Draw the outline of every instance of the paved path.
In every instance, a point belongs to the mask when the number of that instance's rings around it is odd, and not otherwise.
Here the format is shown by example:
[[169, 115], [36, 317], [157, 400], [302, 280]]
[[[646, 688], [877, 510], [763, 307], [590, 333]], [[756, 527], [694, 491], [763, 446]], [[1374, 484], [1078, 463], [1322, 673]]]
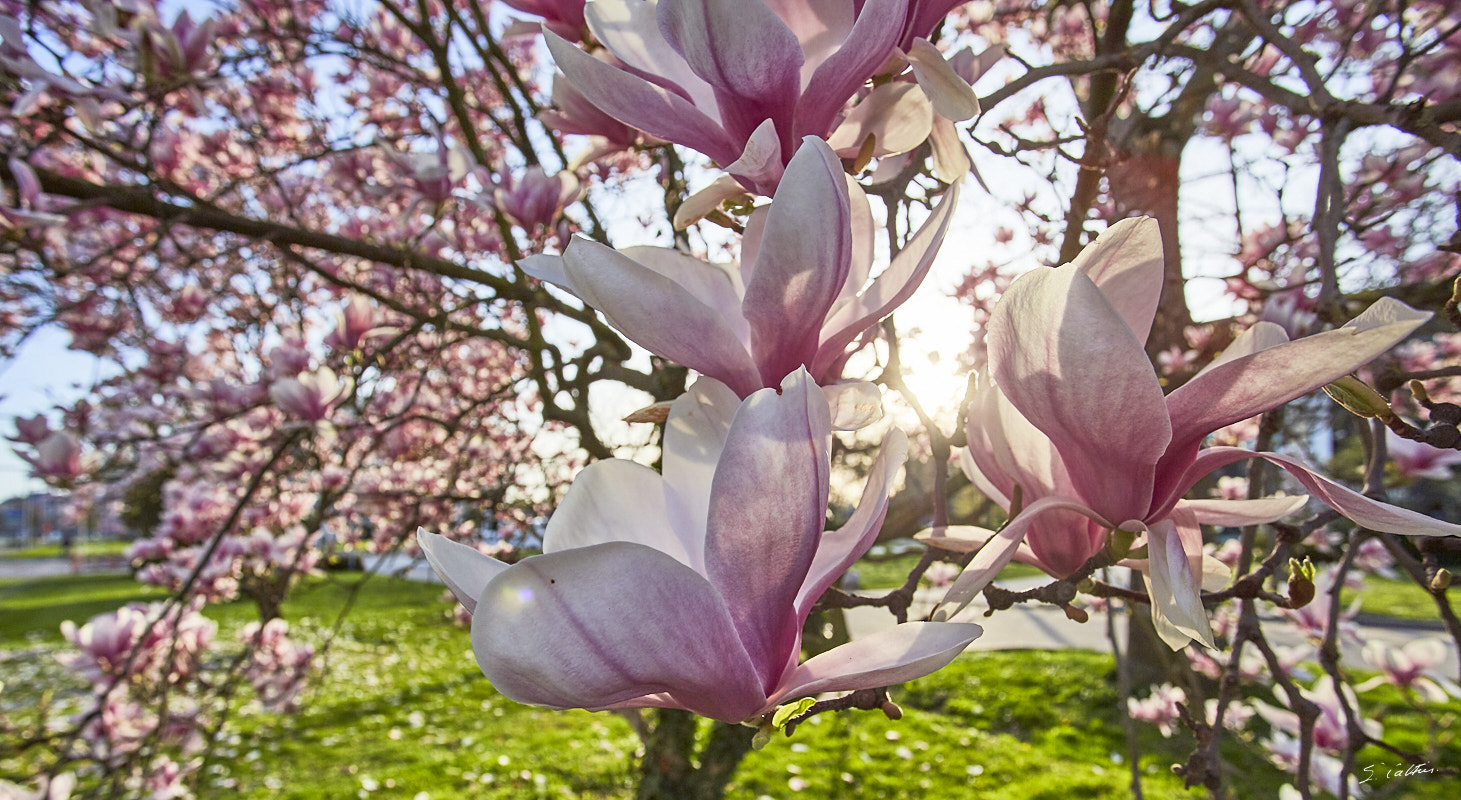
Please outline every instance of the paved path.
[[[1105, 613], [1091, 613], [1089, 622], [1079, 623], [1068, 618], [1062, 610], [1046, 604], [1020, 604], [989, 617], [982, 616], [987, 607], [981, 595], [970, 607], [974, 621], [984, 627], [984, 634], [970, 646], [969, 650], [996, 650], [1029, 649], [1049, 650], [1073, 648], [1109, 653], [1111, 649]], [[1342, 641], [1342, 654], [1345, 664], [1363, 665], [1361, 650], [1365, 642], [1378, 639], [1392, 646], [1400, 646], [1413, 639], [1431, 637], [1447, 638], [1443, 632], [1412, 628], [1360, 624], [1358, 642]], [[413, 560], [400, 553], [387, 556], [365, 556], [367, 570], [383, 565], [383, 573], [425, 582], [440, 582], [424, 559]], [[886, 609], [861, 607], [847, 610], [849, 633], [855, 639], [896, 624]], [[1297, 645], [1305, 642], [1305, 637], [1296, 626], [1279, 616], [1263, 619], [1265, 634], [1274, 645]], [[916, 619], [927, 615], [944, 590], [921, 589], [916, 596], [909, 618]], [[1034, 577], [996, 582], [1013, 591], [1021, 591], [1043, 585], [1047, 579]], [[1458, 670], [1458, 655], [1452, 643], [1442, 673], [1454, 676]], [[1124, 634], [1124, 618], [1117, 618], [1118, 628]]]
[[[72, 568], [68, 559], [61, 558], [11, 559], [0, 558], [0, 580], [11, 579], [24, 579], [59, 576], [71, 574]], [[126, 571], [126, 561], [120, 557], [91, 557], [82, 559], [81, 574], [116, 574]]]

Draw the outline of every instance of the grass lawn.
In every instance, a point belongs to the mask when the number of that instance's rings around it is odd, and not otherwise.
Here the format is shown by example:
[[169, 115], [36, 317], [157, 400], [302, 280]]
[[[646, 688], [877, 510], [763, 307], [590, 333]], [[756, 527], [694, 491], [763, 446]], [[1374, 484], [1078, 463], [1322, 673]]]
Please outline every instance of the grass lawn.
[[[60, 544], [49, 544], [15, 549], [0, 549], [0, 559], [9, 560], [23, 560], [53, 558], [61, 558], [66, 556]], [[108, 540], [78, 543], [74, 548], [84, 557], [123, 556], [132, 542], [117, 540]]]
[[[494, 693], [474, 664], [467, 632], [449, 623], [441, 587], [376, 577], [365, 584], [329, 652], [327, 676], [317, 681], [298, 713], [279, 716], [244, 707], [205, 775], [200, 797], [291, 798], [630, 798], [633, 793], [638, 742], [624, 719], [608, 713], [554, 712], [518, 705]], [[727, 797], [932, 798], [1128, 798], [1129, 769], [1108, 656], [1080, 651], [969, 653], [944, 670], [894, 692], [906, 715], [897, 723], [867, 711], [824, 715], [746, 758]], [[0, 697], [0, 714], [22, 725], [43, 692], [63, 698], [86, 690], [55, 664], [60, 619], [86, 616], [127, 601], [157, 597], [124, 577], [68, 577], [0, 583], [0, 673], [10, 685]], [[303, 638], [319, 642], [361, 576], [341, 574], [314, 580], [295, 593], [284, 613]], [[1169, 766], [1184, 759], [1192, 743], [1184, 732], [1167, 741], [1148, 726], [1140, 731], [1147, 798], [1206, 797], [1182, 788]], [[1240, 737], [1227, 749], [1237, 798], [1272, 798], [1286, 778]], [[1363, 699], [1385, 715], [1386, 734], [1402, 747], [1423, 747], [1423, 720], [1382, 690]], [[231, 641], [253, 611], [236, 603], [208, 610], [220, 624], [219, 641]], [[0, 735], [0, 778], [20, 779], [31, 771], [24, 759], [46, 757], [34, 750], [15, 756]], [[1453, 788], [1423, 776], [1407, 779], [1397, 797], [1454, 798]], [[1461, 764], [1461, 745], [1452, 739], [1433, 763]], [[1461, 707], [1455, 703], [1436, 724], [1449, 728]], [[1384, 754], [1365, 752], [1359, 763], [1389, 763]]]
[[[1429, 593], [1409, 579], [1391, 579], [1369, 575], [1365, 580], [1363, 592], [1359, 593], [1361, 601], [1360, 612], [1404, 619], [1436, 622], [1439, 617], [1435, 602]], [[1457, 609], [1456, 596], [1461, 587], [1454, 587], [1447, 591], [1447, 599], [1453, 610]], [[1342, 599], [1346, 606], [1353, 600], [1355, 593], [1346, 589], [1342, 594]]]

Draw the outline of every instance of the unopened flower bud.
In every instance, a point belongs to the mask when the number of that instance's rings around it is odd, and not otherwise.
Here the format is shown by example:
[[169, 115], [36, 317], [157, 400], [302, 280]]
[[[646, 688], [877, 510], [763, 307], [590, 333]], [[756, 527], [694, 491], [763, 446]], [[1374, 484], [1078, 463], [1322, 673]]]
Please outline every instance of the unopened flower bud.
[[1345, 409], [1362, 418], [1378, 418], [1384, 420], [1392, 419], [1394, 414], [1384, 397], [1367, 384], [1352, 375], [1347, 375], [1323, 387], [1326, 394]]
[[888, 719], [895, 721], [900, 720], [903, 715], [901, 708], [897, 704], [890, 700], [885, 700], [880, 707], [882, 711]]
[[1114, 559], [1119, 560], [1124, 559], [1129, 555], [1137, 534], [1118, 528], [1111, 532], [1108, 542], [1110, 552]]
[[1289, 576], [1288, 587], [1290, 602], [1290, 608], [1295, 609], [1301, 608], [1309, 604], [1314, 598], [1316, 591], [1314, 581], [1315, 567], [1307, 557], [1302, 563], [1292, 557], [1289, 561]]
[[1447, 588], [1452, 584], [1453, 576], [1451, 572], [1445, 568], [1438, 568], [1430, 582], [1430, 589], [1433, 591], [1441, 591]]

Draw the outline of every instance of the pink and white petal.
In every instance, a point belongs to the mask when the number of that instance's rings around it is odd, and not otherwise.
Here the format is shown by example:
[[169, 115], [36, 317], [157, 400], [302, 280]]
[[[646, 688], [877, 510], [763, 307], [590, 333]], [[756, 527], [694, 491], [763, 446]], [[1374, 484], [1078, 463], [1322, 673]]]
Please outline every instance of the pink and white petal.
[[879, 86], [858, 102], [828, 138], [828, 143], [842, 159], [856, 157], [869, 137], [873, 138], [872, 154], [877, 158], [911, 151], [927, 139], [932, 128], [934, 109], [927, 96], [913, 83], [894, 82]]
[[751, 358], [720, 310], [709, 307], [676, 282], [610, 248], [586, 239], [574, 238], [562, 258], [572, 286], [582, 300], [604, 314], [608, 321], [627, 337], [656, 354], [723, 381], [739, 394], [749, 394], [762, 384]]
[[961, 449], [958, 454], [959, 465], [971, 482], [975, 489], [997, 505], [1007, 510], [1010, 504], [1010, 498], [981, 471], [973, 456], [968, 449]]
[[[683, 57], [692, 71], [715, 89], [722, 122], [733, 137], [748, 137], [763, 119], [776, 119], [785, 127], [790, 125], [800, 87], [803, 58], [800, 42], [763, 0], [659, 0], [657, 11], [659, 28], [666, 41]], [[782, 133], [784, 146], [793, 143], [789, 126]]]
[[740, 398], [725, 385], [713, 379], [701, 378], [684, 394], [673, 402], [666, 424], [662, 451], [665, 498], [671, 526], [678, 531], [694, 531], [700, 534], [699, 541], [686, 543], [691, 567], [704, 574], [704, 532], [707, 528], [712, 481], [733, 419], [741, 403]]
[[815, 556], [796, 601], [798, 615], [804, 619], [813, 605], [826, 589], [838, 580], [847, 569], [863, 555], [875, 540], [885, 518], [894, 478], [906, 459], [908, 447], [907, 436], [895, 427], [883, 438], [876, 460], [870, 469], [858, 506], [842, 528], [822, 534]]
[[1189, 486], [1206, 474], [1225, 465], [1249, 458], [1261, 458], [1284, 468], [1317, 500], [1327, 505], [1361, 526], [1377, 531], [1402, 535], [1461, 536], [1461, 525], [1436, 519], [1366, 497], [1324, 476], [1301, 459], [1277, 453], [1248, 451], [1240, 448], [1220, 447], [1203, 450], [1188, 470], [1182, 484]]
[[814, 71], [828, 56], [839, 48], [851, 30], [855, 21], [855, 6], [845, 0], [766, 0], [767, 4], [798, 39], [805, 59], [801, 72], [801, 85], [805, 85]]
[[932, 173], [935, 178], [946, 183], [957, 184], [973, 169], [973, 163], [953, 123], [940, 116], [935, 116], [929, 138], [931, 149]]
[[764, 388], [743, 402], [733, 421], [712, 483], [705, 551], [707, 576], [725, 600], [743, 642], [768, 693], [780, 677], [789, 653], [796, 649], [802, 625], [793, 605], [814, 559], [823, 531], [828, 498], [830, 417], [825, 397], [806, 371], [799, 369], [783, 381], [780, 391]]
[[702, 576], [665, 554], [639, 544], [616, 542], [528, 558], [501, 573], [483, 591], [472, 626], [472, 646], [484, 673], [498, 691], [515, 701], [557, 708], [601, 708], [648, 695], [667, 693], [690, 711], [726, 721], [739, 721], [757, 712], [766, 701], [722, 599]]
[[739, 184], [761, 194], [770, 195], [774, 193], [784, 174], [786, 164], [783, 158], [781, 140], [775, 121], [768, 118], [756, 127], [748, 139], [739, 158], [724, 168]]
[[1383, 298], [1343, 327], [1264, 349], [1231, 360], [1192, 379], [1166, 398], [1173, 427], [1171, 454], [1174, 463], [1184, 463], [1210, 432], [1291, 401], [1357, 369], [1392, 347], [1433, 316], [1431, 312], [1418, 311], [1393, 298]]
[[771, 206], [767, 204], [763, 204], [754, 208], [747, 219], [744, 232], [741, 238], [741, 248], [739, 262], [739, 267], [742, 277], [743, 284], [751, 273], [758, 257], [761, 242]]
[[[940, 621], [949, 619], [969, 604], [1017, 554], [1026, 534], [1039, 515], [1055, 510], [1072, 511], [1110, 526], [1083, 503], [1068, 498], [1047, 496], [1038, 499], [1028, 505], [985, 543], [951, 586], [934, 612], [933, 618]], [[934, 538], [926, 538], [927, 542], [942, 547], [946, 546]]]
[[545, 41], [558, 67], [581, 95], [593, 102], [600, 110], [623, 123], [652, 136], [692, 148], [721, 163], [729, 163], [737, 158], [740, 149], [728, 136], [717, 120], [710, 118], [689, 101], [662, 87], [600, 61], [550, 31], [544, 31]]
[[785, 179], [778, 188], [766, 220], [754, 265], [746, 281], [743, 315], [751, 324], [752, 351], [765, 385], [775, 385], [799, 366], [810, 366], [815, 355], [823, 320], [846, 280], [850, 268], [851, 252], [850, 208], [842, 164], [822, 140], [807, 137], [788, 166]]
[[1164, 274], [1164, 252], [1157, 220], [1147, 217], [1124, 219], [1111, 226], [1077, 256], [1072, 265], [1087, 275], [1121, 316], [1138, 342], [1146, 342], [1161, 294]]
[[1303, 509], [1310, 498], [1306, 495], [1278, 496], [1247, 500], [1202, 499], [1194, 500], [1179, 500], [1175, 508], [1180, 510], [1184, 509], [1194, 514], [1198, 523], [1221, 527], [1238, 527], [1271, 523], [1292, 515]]
[[848, 276], [828, 314], [829, 319], [835, 317], [839, 310], [855, 300], [866, 285], [871, 272], [876, 246], [877, 225], [872, 215], [870, 204], [864, 190], [851, 176], [845, 176], [848, 191], [852, 242], [850, 263]]
[[813, 373], [819, 376], [841, 358], [847, 346], [871, 326], [895, 311], [921, 284], [938, 253], [959, 198], [958, 185], [950, 187], [921, 227], [883, 270], [861, 294], [828, 317], [822, 327]]
[[[930, 546], [951, 552], [969, 553], [978, 551], [985, 543], [998, 535], [997, 531], [975, 526], [950, 525], [942, 528], [927, 528], [915, 534], [913, 538]], [[1011, 562], [1040, 567], [1039, 560], [1025, 543], [1021, 541]]]
[[698, 546], [704, 527], [677, 531], [671, 524], [667, 509], [664, 483], [659, 473], [640, 464], [622, 459], [605, 459], [591, 464], [575, 477], [563, 500], [549, 519], [544, 533], [543, 550], [547, 554], [609, 542], [636, 542], [665, 553], [692, 568], [696, 566], [689, 555], [690, 546]]
[[856, 690], [896, 685], [928, 675], [947, 665], [984, 632], [979, 625], [968, 623], [913, 622], [898, 625], [838, 647], [814, 657], [796, 668], [769, 702], [772, 706], [791, 699], [827, 692]]
[[639, 75], [663, 81], [681, 88], [695, 106], [719, 125], [720, 119], [712, 87], [694, 73], [682, 57], [666, 41], [659, 28], [656, 4], [635, 0], [596, 0], [585, 7], [585, 17], [591, 32], [611, 53]]
[[845, 381], [822, 387], [830, 408], [832, 427], [836, 430], [849, 431], [858, 430], [883, 418], [882, 395], [877, 385], [869, 381]]
[[845, 103], [892, 54], [906, 15], [908, 0], [865, 0], [854, 24], [841, 46], [823, 61], [803, 84], [800, 101], [796, 109], [794, 134], [826, 136]]
[[[1185, 536], [1176, 523], [1169, 519], [1154, 523], [1147, 532], [1150, 567], [1143, 575], [1151, 602], [1152, 619], [1159, 637], [1175, 651], [1195, 640], [1215, 650], [1210, 623], [1200, 597], [1200, 580], [1192, 566], [1184, 541], [1193, 537]], [[1201, 555], [1200, 531], [1196, 532], [1198, 559]]]
[[[744, 187], [729, 175], [720, 175], [711, 184], [689, 196], [676, 211], [673, 218], [673, 225], [676, 230], [683, 230], [721, 208], [727, 200], [745, 201], [750, 200], [751, 196]], [[779, 163], [779, 144], [777, 159]]]
[[491, 579], [509, 566], [484, 554], [472, 547], [451, 540], [418, 527], [418, 542], [432, 569], [469, 613], [475, 612], [479, 597]]
[[1038, 269], [1015, 280], [992, 313], [987, 338], [991, 374], [1013, 406], [1050, 439], [1079, 495], [1101, 516], [1114, 520], [1147, 519], [1157, 464], [1172, 435], [1160, 384], [1142, 345], [1119, 312], [1084, 271], [1068, 266], [1055, 269]]
[[723, 322], [749, 350], [749, 326], [741, 315], [740, 307], [744, 290], [741, 284], [739, 270], [732, 266], [707, 262], [673, 249], [653, 246], [632, 246], [617, 249], [621, 254], [641, 265], [674, 281], [706, 306], [716, 311]]
[[1226, 348], [1211, 362], [1198, 373], [1198, 376], [1227, 363], [1254, 353], [1284, 344], [1290, 341], [1286, 331], [1276, 323], [1265, 321], [1259, 321], [1238, 335], [1230, 345]]
[[916, 37], [904, 56], [911, 66], [915, 79], [940, 116], [953, 122], [965, 121], [980, 113], [979, 101], [972, 88], [950, 65], [939, 50], [926, 39]]

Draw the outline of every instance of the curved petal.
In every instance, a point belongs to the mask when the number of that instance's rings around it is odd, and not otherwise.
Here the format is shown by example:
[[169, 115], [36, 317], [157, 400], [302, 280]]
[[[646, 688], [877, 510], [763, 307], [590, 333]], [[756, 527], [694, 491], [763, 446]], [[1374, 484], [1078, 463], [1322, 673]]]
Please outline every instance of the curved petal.
[[1434, 315], [1411, 308], [1394, 298], [1383, 298], [1343, 327], [1253, 352], [1230, 360], [1192, 379], [1166, 398], [1174, 432], [1168, 460], [1175, 467], [1192, 458], [1202, 439], [1213, 431], [1291, 401], [1359, 368], [1402, 340]]
[[1215, 447], [1203, 450], [1188, 468], [1176, 485], [1178, 497], [1204, 476], [1225, 465], [1249, 458], [1261, 458], [1284, 468], [1317, 500], [1327, 505], [1361, 526], [1377, 531], [1402, 535], [1461, 536], [1461, 525], [1439, 520], [1366, 497], [1324, 476], [1300, 459], [1272, 452], [1255, 452], [1233, 447]]
[[720, 310], [709, 307], [676, 282], [614, 250], [586, 239], [575, 238], [564, 252], [563, 265], [577, 295], [602, 313], [616, 329], [632, 340], [656, 354], [720, 380], [742, 395], [762, 386], [753, 362]]
[[648, 246], [631, 246], [618, 249], [622, 255], [647, 268], [674, 281], [706, 306], [718, 313], [723, 323], [749, 348], [749, 325], [739, 311], [744, 290], [741, 285], [739, 271], [727, 266], [704, 261], [671, 248]]
[[1266, 524], [1285, 518], [1303, 509], [1309, 499], [1308, 495], [1278, 496], [1247, 500], [1202, 499], [1178, 501], [1175, 508], [1184, 509], [1194, 514], [1197, 523], [1222, 527], [1237, 527]]
[[921, 227], [870, 285], [854, 299], [829, 316], [822, 328], [813, 373], [824, 378], [823, 372], [838, 361], [849, 344], [871, 326], [896, 310], [921, 284], [938, 253], [959, 198], [958, 185], [950, 187]]
[[1290, 341], [1286, 331], [1278, 324], [1266, 321], [1259, 321], [1238, 335], [1230, 345], [1226, 348], [1197, 375], [1203, 374], [1234, 360]]
[[846, 381], [822, 387], [831, 411], [833, 429], [847, 431], [858, 430], [883, 418], [883, 410], [881, 393], [876, 384], [869, 381]]
[[1146, 342], [1161, 294], [1164, 275], [1164, 254], [1157, 220], [1147, 217], [1124, 219], [1111, 226], [1077, 256], [1072, 265], [1087, 275], [1121, 316], [1138, 342]]
[[642, 77], [665, 81], [681, 88], [695, 106], [719, 126], [720, 120], [713, 88], [698, 76], [665, 39], [660, 30], [657, 15], [657, 3], [640, 0], [596, 0], [585, 7], [585, 16], [590, 31], [613, 55]]
[[844, 572], [865, 553], [875, 540], [885, 518], [893, 480], [907, 457], [908, 443], [906, 434], [894, 427], [883, 439], [876, 459], [870, 470], [857, 508], [842, 528], [822, 534], [815, 556], [796, 601], [799, 618], [805, 619], [812, 606], [827, 588], [837, 581]]
[[772, 705], [790, 699], [826, 692], [855, 690], [895, 685], [931, 674], [949, 663], [984, 631], [980, 626], [970, 623], [913, 622], [898, 625], [825, 652], [798, 666], [781, 688], [769, 701]]
[[652, 136], [692, 148], [721, 163], [729, 163], [737, 158], [740, 150], [717, 121], [709, 117], [689, 101], [657, 85], [600, 61], [550, 31], [544, 30], [544, 39], [559, 68], [577, 91], [609, 116]]
[[851, 254], [849, 272], [828, 315], [829, 320], [835, 318], [839, 310], [855, 300], [862, 292], [870, 276], [876, 248], [875, 236], [879, 228], [872, 216], [870, 204], [863, 188], [850, 176], [845, 176], [849, 200], [851, 243]]
[[876, 72], [892, 53], [907, 12], [907, 0], [865, 0], [850, 32], [836, 52], [827, 57], [804, 84], [797, 109], [793, 134], [826, 136], [832, 127], [833, 121], [849, 98]]
[[720, 209], [727, 200], [747, 201], [751, 198], [746, 189], [730, 175], [721, 175], [710, 184], [687, 198], [675, 212], [672, 224], [677, 231], [685, 229], [712, 213]]
[[914, 84], [895, 82], [879, 86], [856, 104], [827, 139], [829, 144], [842, 158], [854, 158], [859, 154], [867, 138], [873, 137], [872, 156], [879, 157], [909, 152], [928, 138], [933, 126], [934, 110], [927, 96]]
[[[1078, 501], [1061, 497], [1043, 497], [1029, 504], [982, 547], [951, 586], [934, 612], [933, 618], [940, 621], [948, 619], [968, 605], [1015, 556], [1024, 537], [1038, 516], [1049, 511], [1062, 509], [1075, 512], [1110, 526], [1088, 507]], [[937, 538], [926, 539], [930, 544], [939, 545]]]
[[801, 73], [803, 86], [823, 60], [840, 47], [855, 22], [855, 6], [845, 0], [766, 0], [767, 4], [796, 37], [805, 56]]
[[744, 140], [765, 119], [777, 120], [787, 146], [793, 141], [790, 128], [800, 85], [803, 54], [797, 38], [762, 0], [659, 0], [657, 15], [660, 30], [666, 41], [684, 58], [691, 70], [715, 89], [723, 124], [733, 137]]
[[418, 527], [417, 536], [422, 550], [433, 570], [470, 614], [475, 612], [479, 597], [490, 580], [509, 566], [468, 546]]
[[620, 459], [606, 459], [591, 464], [576, 476], [563, 499], [548, 521], [543, 540], [544, 553], [553, 553], [608, 542], [636, 542], [660, 551], [693, 568], [689, 552], [692, 547], [698, 549], [704, 527], [677, 530], [672, 527], [667, 513], [664, 481], [654, 470], [631, 461]]
[[733, 419], [741, 403], [740, 398], [725, 385], [713, 379], [703, 378], [673, 402], [665, 428], [662, 452], [664, 493], [671, 525], [677, 530], [700, 532], [699, 541], [686, 543], [691, 566], [704, 575], [704, 533], [707, 528], [712, 481]]
[[935, 117], [929, 138], [931, 148], [932, 174], [936, 179], [952, 184], [958, 184], [973, 168], [973, 164], [968, 152], [960, 138], [957, 128], [949, 121], [941, 117]]
[[1055, 269], [1038, 269], [1014, 281], [992, 313], [987, 336], [990, 370], [1003, 393], [1025, 418], [1049, 437], [1081, 497], [1102, 517], [1118, 520], [1147, 518], [1158, 461], [1171, 438], [1171, 427], [1159, 382], [1143, 348], [1116, 309], [1085, 273], [1070, 266]]
[[726, 601], [737, 629], [767, 692], [773, 688], [800, 637], [800, 622], [794, 604], [822, 536], [828, 500], [830, 415], [824, 395], [803, 369], [785, 379], [780, 390], [763, 389], [743, 402], [732, 423], [712, 483], [705, 551], [707, 576]]
[[792, 160], [768, 212], [754, 267], [747, 278], [743, 314], [751, 325], [752, 350], [765, 385], [775, 385], [799, 366], [810, 366], [826, 314], [847, 279], [851, 257], [850, 210], [845, 178], [840, 162], [823, 141], [808, 136]]
[[739, 183], [761, 194], [771, 195], [775, 192], [783, 176], [786, 164], [783, 158], [780, 136], [774, 120], [766, 119], [751, 133], [739, 158], [724, 168]]
[[1168, 518], [1151, 525], [1147, 532], [1150, 567], [1143, 575], [1151, 602], [1152, 619], [1158, 634], [1175, 652], [1194, 639], [1210, 649], [1216, 649], [1207, 615], [1200, 598], [1202, 545], [1200, 530], [1188, 514], [1184, 525]]
[[515, 701], [557, 708], [600, 708], [663, 692], [696, 713], [730, 722], [743, 720], [763, 707], [766, 699], [722, 599], [703, 577], [661, 552], [637, 544], [617, 542], [531, 557], [502, 572], [484, 589], [472, 627], [472, 646], [484, 673], [498, 691]]
[[937, 113], [942, 117], [953, 122], [965, 121], [980, 113], [979, 101], [972, 88], [950, 65], [939, 50], [926, 39], [914, 38], [913, 42], [904, 55], [911, 67], [919, 86], [928, 97]]

